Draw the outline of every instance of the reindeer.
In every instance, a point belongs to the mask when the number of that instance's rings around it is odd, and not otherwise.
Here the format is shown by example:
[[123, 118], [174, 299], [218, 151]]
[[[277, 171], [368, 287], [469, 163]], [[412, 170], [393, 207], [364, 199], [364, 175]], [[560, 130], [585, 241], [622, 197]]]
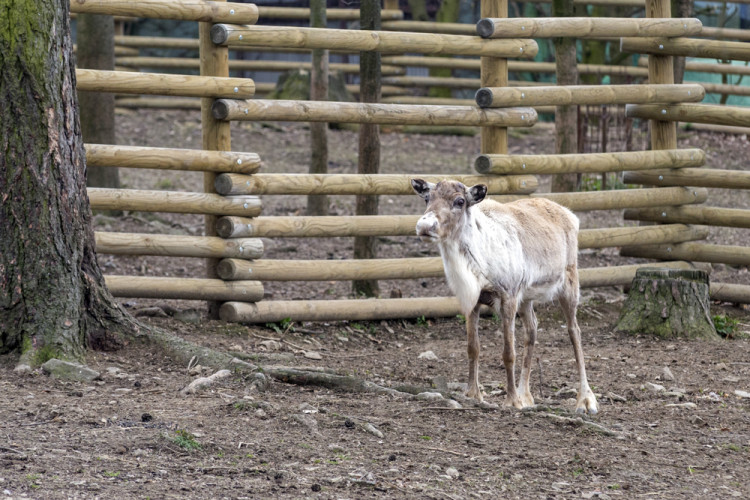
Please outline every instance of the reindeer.
[[[525, 199], [505, 204], [486, 199], [487, 187], [481, 184], [468, 188], [458, 181], [445, 180], [435, 184], [412, 178], [411, 183], [415, 192], [427, 202], [426, 211], [416, 224], [416, 231], [423, 241], [437, 242], [448, 282], [457, 297], [466, 320], [469, 363], [469, 380], [467, 396], [483, 401], [478, 374], [479, 343], [478, 323], [481, 304], [492, 307], [501, 319], [504, 338], [503, 360], [507, 377], [507, 394], [504, 405], [521, 408], [535, 404], [529, 385], [533, 350], [536, 341], [537, 321], [533, 307], [534, 302], [546, 302], [557, 299], [566, 318], [569, 336], [573, 345], [580, 381], [576, 412], [596, 414], [598, 410], [596, 399], [588, 384], [576, 315], [579, 296], [577, 261], [579, 220], [570, 210], [543, 198]], [[526, 332], [524, 354], [519, 383], [516, 388], [514, 368], [515, 359], [514, 332], [517, 311]]]

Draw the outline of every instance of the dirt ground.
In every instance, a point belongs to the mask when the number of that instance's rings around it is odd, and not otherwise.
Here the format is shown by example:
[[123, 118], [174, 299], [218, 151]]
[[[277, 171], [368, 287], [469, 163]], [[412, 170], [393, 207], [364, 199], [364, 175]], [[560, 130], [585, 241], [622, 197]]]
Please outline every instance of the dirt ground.
[[[422, 399], [411, 396], [348, 392], [315, 385], [292, 384], [238, 372], [193, 395], [179, 392], [208, 368], [181, 366], [147, 345], [131, 343], [117, 352], [91, 352], [86, 362], [102, 376], [91, 383], [59, 381], [39, 373], [15, 374], [13, 358], [0, 358], [0, 495], [5, 498], [525, 498], [748, 497], [750, 493], [750, 312], [743, 306], [713, 303], [712, 314], [737, 320], [733, 337], [714, 342], [623, 336], [612, 331], [625, 295], [616, 288], [584, 290], [579, 314], [589, 379], [600, 404], [600, 414], [580, 419], [573, 412], [576, 378], [574, 357], [560, 312], [555, 307], [539, 306], [539, 339], [531, 387], [538, 406], [534, 411], [480, 408], [458, 396], [459, 406], [442, 399]], [[146, 321], [200, 344], [229, 352], [263, 366], [309, 367], [355, 377], [387, 387], [416, 386], [446, 391], [460, 388], [467, 378], [466, 344], [461, 318], [269, 325], [232, 325], [206, 319], [203, 303], [122, 299], [123, 305]], [[479, 138], [388, 133], [382, 136], [383, 172], [470, 173]], [[304, 172], [307, 167], [307, 132], [301, 125], [241, 125], [233, 128], [233, 149], [260, 153], [264, 172]], [[198, 113], [141, 111], [118, 116], [118, 135], [122, 144], [200, 148]], [[96, 216], [96, 230], [201, 234], [201, 217], [129, 213], [122, 217]], [[200, 276], [203, 263], [197, 259], [101, 256], [105, 274]], [[497, 321], [481, 319], [481, 378], [488, 403], [502, 404], [505, 383]], [[681, 136], [681, 145], [699, 145], [707, 151], [711, 168], [743, 168], [749, 147], [745, 137], [691, 133]], [[351, 240], [266, 240], [266, 258], [345, 258], [351, 254]], [[199, 190], [200, 175], [140, 170], [122, 173], [124, 188]], [[351, 297], [349, 283], [267, 283], [268, 299]], [[331, 132], [331, 172], [353, 172], [356, 168], [356, 134], [349, 131]], [[442, 280], [383, 281], [380, 292], [386, 297], [396, 290], [405, 297], [450, 294]], [[434, 249], [412, 238], [380, 238], [381, 257], [436, 255]], [[512, 137], [511, 152], [552, 152], [552, 134], [540, 133]], [[305, 209], [303, 197], [263, 197], [264, 215], [299, 214]], [[383, 214], [420, 213], [424, 204], [415, 197], [380, 197]], [[581, 252], [581, 268], [629, 263], [611, 249]], [[746, 193], [712, 190], [709, 205], [749, 208]], [[623, 226], [621, 213], [580, 213], [583, 227]], [[717, 265], [711, 279], [750, 284], [747, 268]], [[710, 242], [747, 246], [747, 231], [712, 229]], [[332, 198], [331, 214], [352, 213], [352, 197]], [[142, 316], [156, 305], [165, 317]]]

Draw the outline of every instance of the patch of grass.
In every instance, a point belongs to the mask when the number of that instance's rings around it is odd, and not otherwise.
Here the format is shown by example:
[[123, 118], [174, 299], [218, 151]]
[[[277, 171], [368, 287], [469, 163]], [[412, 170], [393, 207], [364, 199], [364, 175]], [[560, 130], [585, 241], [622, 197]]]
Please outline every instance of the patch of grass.
[[104, 471], [103, 474], [106, 477], [114, 478], [119, 477], [120, 473], [119, 471]]
[[174, 435], [170, 437], [170, 440], [177, 445], [182, 448], [189, 451], [198, 450], [203, 447], [196, 441], [195, 436], [185, 430], [179, 429], [175, 431]]
[[574, 469], [572, 473], [574, 479], [575, 478], [576, 478], [584, 473], [584, 471], [583, 467], [576, 467], [578, 468]]
[[428, 441], [432, 440], [432, 438], [431, 436], [423, 435], [418, 438], [422, 440]]
[[607, 488], [613, 490], [617, 490], [621, 489], [621, 485], [617, 483], [613, 483], [615, 484], [608, 485]]
[[733, 338], [736, 329], [739, 323], [739, 319], [728, 317], [725, 315], [714, 315], [712, 319], [714, 326], [718, 334], [726, 338]]
[[460, 314], [459, 313], [456, 317], [462, 325], [466, 323], [466, 318], [464, 315]]
[[36, 473], [30, 473], [25, 476], [26, 481], [29, 483], [29, 487], [33, 489], [37, 489], [41, 487], [41, 486], [38, 481], [40, 479], [41, 475]]
[[174, 186], [173, 182], [169, 179], [162, 179], [157, 182], [156, 187], [158, 189], [163, 189], [165, 190], [173, 188]]
[[429, 326], [429, 321], [425, 318], [424, 314], [416, 319], [417, 324], [421, 326], [425, 327]]
[[283, 318], [280, 322], [276, 323], [266, 323], [265, 326], [275, 331], [277, 334], [282, 335], [290, 331], [293, 332], [295, 331], [293, 326], [294, 322], [289, 318]]

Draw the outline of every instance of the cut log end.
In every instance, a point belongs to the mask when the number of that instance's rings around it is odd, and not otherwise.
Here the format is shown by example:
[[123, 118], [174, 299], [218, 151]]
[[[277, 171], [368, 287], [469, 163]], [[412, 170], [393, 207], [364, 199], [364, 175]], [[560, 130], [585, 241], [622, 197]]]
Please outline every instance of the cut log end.
[[493, 99], [493, 95], [492, 91], [488, 88], [481, 88], [476, 92], [475, 99], [478, 106], [482, 108], [486, 108], [491, 106]]
[[480, 173], [484, 174], [488, 174], [492, 165], [490, 158], [486, 155], [479, 155], [475, 160], [475, 170]]
[[479, 21], [476, 25], [476, 30], [478, 35], [483, 38], [490, 38], [494, 33], [495, 28], [494, 23], [490, 18], [484, 18]]
[[216, 120], [226, 120], [229, 115], [229, 105], [227, 101], [223, 99], [217, 99], [213, 104], [211, 109], [212, 115]]
[[227, 42], [229, 34], [228, 30], [226, 26], [222, 24], [216, 24], [211, 27], [210, 34], [210, 39], [214, 44], [221, 45]]

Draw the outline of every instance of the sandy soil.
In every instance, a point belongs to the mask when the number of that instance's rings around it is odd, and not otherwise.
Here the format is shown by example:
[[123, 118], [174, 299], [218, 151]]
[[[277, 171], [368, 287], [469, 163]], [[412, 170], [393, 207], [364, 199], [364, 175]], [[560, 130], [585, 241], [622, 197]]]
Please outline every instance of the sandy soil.
[[[180, 390], [210, 369], [180, 366], [150, 347], [134, 343], [115, 353], [91, 352], [87, 361], [102, 377], [91, 383], [59, 381], [37, 372], [25, 376], [13, 373], [13, 358], [0, 359], [0, 493], [9, 498], [522, 498], [747, 497], [750, 493], [750, 400], [742, 395], [750, 391], [750, 315], [746, 308], [712, 303], [712, 313], [738, 320], [733, 338], [712, 342], [625, 337], [612, 332], [624, 297], [619, 289], [585, 290], [579, 313], [589, 378], [602, 408], [598, 416], [578, 420], [574, 412], [575, 364], [560, 311], [553, 307], [539, 307], [540, 335], [531, 388], [539, 406], [536, 411], [479, 408], [461, 399], [462, 408], [449, 408], [445, 401], [347, 392], [318, 386], [290, 384], [237, 373], [194, 395], [181, 395]], [[142, 319], [203, 345], [236, 353], [264, 366], [315, 367], [387, 386], [459, 387], [467, 378], [465, 334], [460, 319], [243, 326], [205, 320], [202, 303], [173, 302], [160, 305], [174, 316]], [[478, 138], [404, 135], [383, 134], [383, 171], [469, 173]], [[259, 152], [267, 172], [302, 172], [306, 170], [306, 129], [296, 125], [238, 125], [233, 132], [234, 149]], [[200, 133], [195, 114], [139, 112], [118, 116], [118, 132], [123, 144], [200, 148]], [[97, 230], [201, 234], [201, 217], [129, 214], [121, 218], [97, 216]], [[201, 275], [201, 260], [99, 256], [107, 274]], [[502, 404], [505, 380], [497, 322], [481, 319], [482, 359], [480, 374], [488, 402]], [[268, 258], [345, 258], [351, 254], [351, 241], [266, 240]], [[746, 139], [693, 133], [680, 138], [683, 145], [702, 145], [715, 168], [741, 168], [749, 148]], [[135, 188], [199, 189], [201, 176], [175, 172], [123, 171], [124, 185]], [[349, 283], [267, 284], [271, 298], [350, 297]], [[332, 172], [356, 170], [356, 134], [340, 130], [331, 135]], [[441, 279], [382, 283], [383, 296], [398, 288], [404, 296], [449, 295]], [[434, 250], [414, 238], [382, 238], [381, 256], [434, 255]], [[381, 197], [381, 213], [420, 213], [424, 204], [415, 197]], [[264, 214], [301, 214], [303, 197], [265, 197]], [[551, 153], [551, 135], [539, 134], [512, 138], [513, 151]], [[582, 252], [582, 267], [625, 263], [615, 250]], [[579, 213], [586, 228], [624, 225], [620, 213]], [[747, 269], [716, 265], [711, 279], [750, 284]], [[748, 208], [747, 194], [714, 191], [708, 204]], [[715, 229], [710, 241], [727, 244], [748, 244], [747, 232]], [[350, 214], [352, 198], [333, 199], [331, 213]], [[121, 301], [134, 313], [156, 302], [128, 299]]]

